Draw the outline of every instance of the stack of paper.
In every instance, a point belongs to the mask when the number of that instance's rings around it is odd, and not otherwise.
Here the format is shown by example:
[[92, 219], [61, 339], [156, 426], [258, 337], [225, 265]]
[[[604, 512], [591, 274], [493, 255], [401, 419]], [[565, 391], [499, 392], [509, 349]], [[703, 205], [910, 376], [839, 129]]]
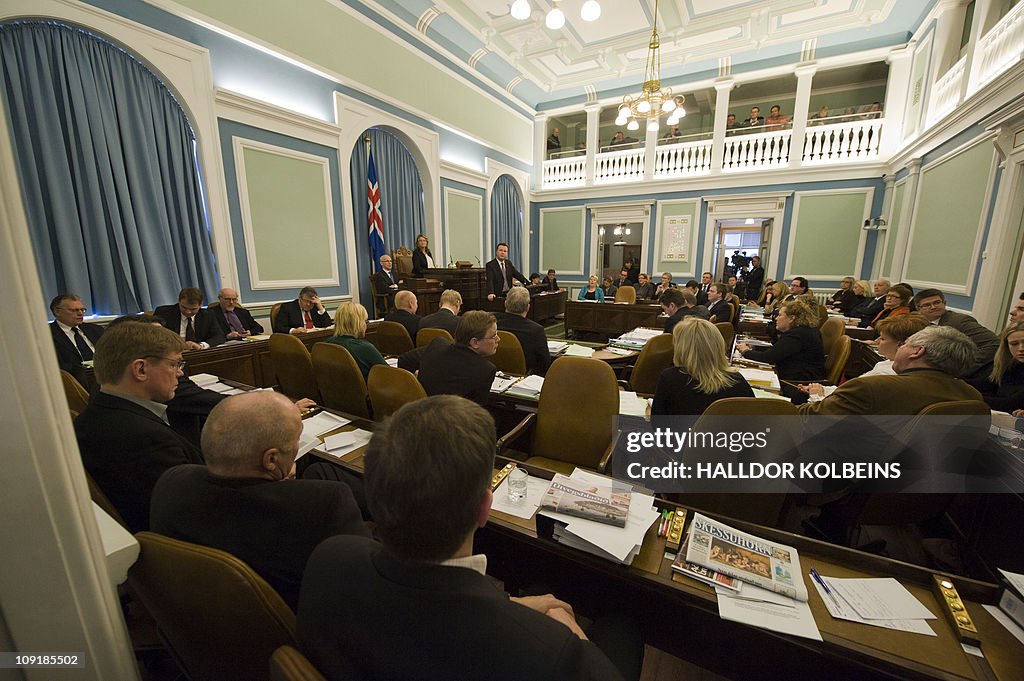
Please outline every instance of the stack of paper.
[[[538, 512], [558, 521], [553, 532], [554, 539], [560, 543], [623, 564], [630, 564], [639, 552], [646, 532], [661, 515], [654, 505], [654, 497], [632, 492], [630, 505], [625, 526], [621, 528], [603, 523], [549, 511]], [[611, 479], [577, 468], [569, 477], [576, 481], [607, 486]], [[615, 480], [614, 485], [621, 486], [625, 484]]]
[[760, 369], [749, 367], [738, 367], [737, 370], [747, 381], [753, 387], [760, 387], [778, 390], [781, 388], [778, 377], [773, 371]]
[[641, 416], [645, 416], [650, 402], [649, 400], [638, 396], [636, 392], [624, 391], [619, 391], [619, 414], [624, 415]]
[[497, 372], [492, 382], [490, 390], [493, 393], [501, 393], [505, 391], [516, 382], [518, 378], [505, 375]]
[[303, 437], [310, 437], [317, 438], [323, 434], [341, 427], [350, 423], [350, 420], [325, 412], [322, 412], [314, 416], [304, 420], [302, 433]]
[[324, 438], [324, 449], [333, 456], [340, 457], [368, 443], [372, 435], [370, 431], [359, 429], [338, 433]]
[[830, 614], [836, 618], [869, 625], [932, 636], [936, 635], [925, 620], [938, 618], [894, 578], [842, 579], [812, 574], [812, 581]]
[[631, 331], [616, 338], [610, 340], [610, 345], [627, 348], [633, 350], [640, 350], [650, 339], [663, 333], [662, 330], [649, 328], [640, 327]]
[[219, 380], [218, 376], [206, 373], [200, 373], [189, 377], [192, 382], [201, 387], [205, 388], [210, 385], [217, 383]]
[[568, 344], [565, 351], [565, 356], [582, 357], [588, 358], [593, 356], [595, 349], [576, 344]]
[[555, 355], [560, 353], [566, 350], [568, 346], [568, 343], [563, 341], [549, 340], [548, 339], [547, 343], [550, 354]]
[[543, 377], [536, 375], [530, 375], [519, 380], [505, 390], [507, 394], [530, 399], [539, 399], [544, 380]]

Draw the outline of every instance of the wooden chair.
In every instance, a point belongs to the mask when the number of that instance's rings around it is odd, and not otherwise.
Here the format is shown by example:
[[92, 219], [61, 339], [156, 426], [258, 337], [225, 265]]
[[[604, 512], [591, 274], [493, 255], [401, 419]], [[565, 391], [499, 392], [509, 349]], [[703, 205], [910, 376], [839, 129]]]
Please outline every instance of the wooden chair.
[[317, 383], [322, 399], [321, 404], [326, 407], [364, 418], [370, 418], [367, 387], [359, 366], [347, 349], [334, 343], [322, 342], [313, 346], [312, 363]]
[[272, 305], [270, 312], [271, 332], [273, 333], [274, 324], [279, 313], [280, 309], [283, 304], [279, 302]]
[[842, 318], [838, 317], [830, 317], [820, 326], [824, 350], [826, 358], [832, 353], [834, 344], [839, 337], [845, 335], [845, 324]]
[[291, 645], [284, 645], [275, 650], [270, 660], [270, 681], [327, 681], [324, 677], [303, 654]]
[[377, 293], [373, 275], [371, 274], [368, 278], [370, 289], [372, 296], [374, 311], [374, 318], [378, 319], [383, 317], [389, 312], [389, 297], [387, 294]]
[[272, 363], [277, 376], [277, 383], [283, 393], [293, 400], [308, 398], [320, 403], [321, 398], [317, 385], [310, 354], [305, 345], [296, 336], [289, 334], [273, 333], [268, 341], [268, 345]]
[[817, 302], [818, 314], [818, 325], [820, 329], [829, 318], [828, 311], [825, 305]]
[[413, 374], [406, 370], [385, 365], [376, 365], [371, 368], [367, 387], [374, 416], [377, 420], [382, 420], [391, 415], [407, 403], [422, 399], [427, 397], [424, 388]]
[[725, 343], [727, 356], [731, 352], [733, 341], [735, 337], [735, 328], [731, 323], [725, 322], [719, 322], [714, 324], [721, 334]]
[[423, 347], [429, 345], [434, 339], [439, 337], [444, 338], [450, 343], [454, 343], [454, 338], [447, 330], [438, 328], [421, 328], [417, 334], [416, 341], [416, 347]]
[[407, 329], [399, 322], [383, 321], [377, 325], [375, 344], [383, 355], [397, 356], [414, 348], [414, 344]]
[[844, 334], [836, 338], [832, 345], [831, 351], [827, 353], [825, 367], [827, 381], [833, 385], [838, 385], [850, 355], [851, 347], [851, 341], [850, 337]]
[[92, 477], [87, 471], [84, 470], [91, 499], [98, 506], [119, 524], [127, 530], [128, 528], [122, 516]]
[[499, 452], [524, 434], [531, 424], [535, 424], [529, 456], [525, 463], [568, 474], [576, 467], [605, 472], [611, 456], [614, 432], [614, 419], [619, 409], [619, 393], [614, 372], [607, 363], [592, 358], [562, 357], [551, 364], [544, 381], [536, 414], [530, 414], [511, 431], [499, 439], [497, 447]]
[[499, 330], [497, 333], [500, 340], [496, 352], [489, 359], [499, 371], [519, 375], [527, 374], [525, 355], [520, 342], [513, 333]]
[[247, 565], [224, 551], [197, 545], [149, 532], [141, 532], [135, 535], [141, 546], [139, 559], [129, 572], [129, 586], [152, 616], [171, 653], [192, 681], [269, 681], [269, 659], [281, 645], [295, 645], [295, 616], [279, 595]]
[[673, 339], [672, 334], [661, 334], [650, 339], [642, 348], [633, 366], [627, 368], [626, 380], [620, 381], [620, 385], [631, 391], [642, 394], [653, 395], [660, 375], [664, 369], [672, 365], [673, 359]]
[[73, 418], [82, 412], [88, 404], [89, 400], [89, 394], [76, 378], [66, 371], [62, 370], [60, 372], [65, 395]]
[[619, 303], [625, 303], [634, 304], [636, 301], [636, 289], [631, 286], [622, 286], [617, 289], [614, 299], [614, 302]]
[[413, 268], [412, 263], [412, 252], [406, 246], [401, 246], [393, 252], [392, 256], [394, 263], [394, 269], [401, 279], [401, 275], [411, 276]]

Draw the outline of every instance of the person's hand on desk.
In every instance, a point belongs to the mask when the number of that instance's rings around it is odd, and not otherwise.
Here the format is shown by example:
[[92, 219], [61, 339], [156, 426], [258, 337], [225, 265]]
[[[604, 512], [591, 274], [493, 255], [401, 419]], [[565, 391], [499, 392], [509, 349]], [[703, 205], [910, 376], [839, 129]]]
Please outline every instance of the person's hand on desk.
[[203, 349], [203, 345], [194, 341], [185, 341], [188, 350], [199, 350]]
[[296, 407], [300, 413], [316, 408], [318, 406], [314, 400], [307, 398], [302, 398], [293, 403]]
[[226, 335], [226, 339], [229, 340], [240, 339], [245, 338], [251, 335], [251, 332], [247, 330], [241, 331], [243, 332], [231, 331]]
[[589, 640], [572, 615], [568, 613], [562, 608], [554, 608], [544, 613], [549, 617], [563, 624], [573, 632], [576, 636], [582, 640]]
[[739, 343], [741, 344], [737, 344], [736, 349], [740, 354], [742, 354], [750, 350], [752, 347], [744, 343]]
[[487, 297], [488, 300], [494, 300], [496, 296], [492, 293], [489, 293]]
[[1024, 409], [1017, 409], [1012, 412], [1012, 415], [1016, 417], [1024, 416]]
[[291, 329], [290, 329], [289, 333], [295, 335], [306, 333], [309, 330], [304, 327], [296, 327]]
[[818, 383], [810, 383], [812, 384], [798, 385], [798, 389], [807, 394], [821, 397], [824, 396], [824, 387]]

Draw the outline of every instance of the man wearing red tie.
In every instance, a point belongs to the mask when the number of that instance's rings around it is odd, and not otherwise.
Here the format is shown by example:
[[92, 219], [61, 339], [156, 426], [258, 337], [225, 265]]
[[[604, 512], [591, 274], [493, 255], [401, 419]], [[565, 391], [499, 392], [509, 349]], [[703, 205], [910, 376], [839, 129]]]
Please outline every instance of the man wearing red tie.
[[273, 327], [273, 333], [281, 333], [300, 334], [317, 329], [331, 326], [333, 322], [319, 298], [315, 288], [308, 286], [300, 290], [299, 297], [295, 300], [282, 304], [274, 320]]
[[518, 271], [508, 258], [509, 248], [507, 243], [498, 243], [496, 250], [496, 257], [485, 264], [489, 291], [487, 300], [492, 300], [498, 296], [504, 297], [513, 284], [513, 280], [517, 280], [525, 286], [529, 283], [528, 279]]

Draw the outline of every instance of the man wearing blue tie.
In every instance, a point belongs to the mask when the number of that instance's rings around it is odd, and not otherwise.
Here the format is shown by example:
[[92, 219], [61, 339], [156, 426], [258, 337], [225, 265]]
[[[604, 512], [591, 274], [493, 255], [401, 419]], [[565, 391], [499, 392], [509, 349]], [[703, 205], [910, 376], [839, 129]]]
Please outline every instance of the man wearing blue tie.
[[398, 288], [400, 280], [392, 268], [393, 263], [390, 255], [385, 254], [380, 257], [379, 261], [382, 269], [373, 275], [374, 288], [377, 295], [387, 295], [387, 307], [389, 311], [394, 305], [394, 296]]

